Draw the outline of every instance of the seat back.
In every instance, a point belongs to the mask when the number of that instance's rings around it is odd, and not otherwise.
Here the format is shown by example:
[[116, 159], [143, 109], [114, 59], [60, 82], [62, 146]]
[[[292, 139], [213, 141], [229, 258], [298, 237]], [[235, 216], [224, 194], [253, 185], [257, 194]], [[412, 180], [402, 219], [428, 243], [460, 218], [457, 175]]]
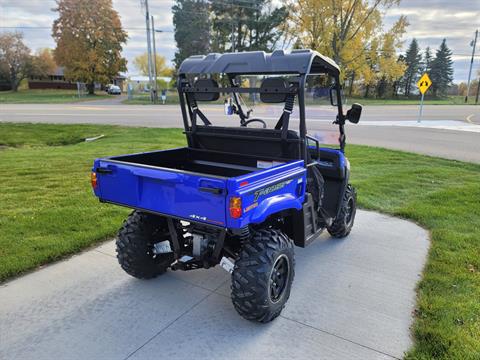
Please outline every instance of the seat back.
[[298, 135], [294, 130], [289, 130], [287, 136], [287, 140], [282, 140], [281, 134], [281, 130], [238, 127], [197, 126], [196, 131], [192, 135], [193, 142], [195, 147], [202, 149], [263, 157], [283, 159], [300, 159], [300, 140]]

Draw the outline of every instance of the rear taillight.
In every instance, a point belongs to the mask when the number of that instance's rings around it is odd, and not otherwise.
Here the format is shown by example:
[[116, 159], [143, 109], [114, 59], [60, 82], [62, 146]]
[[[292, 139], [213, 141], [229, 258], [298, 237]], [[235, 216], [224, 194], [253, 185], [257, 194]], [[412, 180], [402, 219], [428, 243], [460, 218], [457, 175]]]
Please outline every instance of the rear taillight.
[[91, 172], [91, 185], [93, 189], [96, 189], [98, 185], [97, 178], [97, 176], [95, 172]]
[[230, 212], [230, 216], [233, 218], [239, 218], [242, 214], [242, 202], [240, 197], [231, 197], [230, 200], [230, 204], [229, 208]]

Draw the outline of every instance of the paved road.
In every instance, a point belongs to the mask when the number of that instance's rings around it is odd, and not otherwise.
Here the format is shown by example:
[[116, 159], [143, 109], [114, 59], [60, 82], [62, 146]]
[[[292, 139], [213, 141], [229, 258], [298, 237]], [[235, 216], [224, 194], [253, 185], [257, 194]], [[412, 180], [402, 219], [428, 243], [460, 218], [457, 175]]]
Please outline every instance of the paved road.
[[[365, 106], [360, 126], [348, 124], [347, 134], [349, 143], [371, 145], [414, 152], [453, 159], [480, 163], [480, 106], [425, 106], [422, 127], [416, 124], [418, 106], [393, 106]], [[182, 127], [180, 110], [178, 106], [148, 106], [110, 105], [104, 101], [87, 103], [55, 105], [0, 105], [0, 121], [64, 123], [93, 123], [157, 127]], [[310, 133], [316, 133], [333, 141], [336, 136], [335, 128], [331, 124], [335, 114], [331, 107], [319, 107], [307, 108], [308, 126]], [[272, 126], [281, 113], [281, 106], [258, 106], [254, 116], [264, 118]], [[232, 117], [225, 120], [222, 106], [207, 106], [205, 112], [214, 123], [229, 122], [236, 125], [237, 119]], [[294, 112], [292, 126], [297, 126]]]
[[242, 320], [234, 310], [229, 297], [230, 276], [221, 268], [184, 272], [169, 272], [156, 280], [144, 281], [131, 278], [122, 271], [116, 262], [113, 241], [0, 286], [0, 359], [65, 359], [231, 359], [385, 359], [400, 358], [411, 345], [410, 330], [415, 300], [415, 284], [419, 279], [429, 247], [428, 233], [411, 222], [359, 210], [354, 228], [350, 236], [342, 240], [332, 239], [324, 235], [306, 249], [296, 249], [296, 275], [290, 300], [280, 318], [269, 324], [261, 325]]

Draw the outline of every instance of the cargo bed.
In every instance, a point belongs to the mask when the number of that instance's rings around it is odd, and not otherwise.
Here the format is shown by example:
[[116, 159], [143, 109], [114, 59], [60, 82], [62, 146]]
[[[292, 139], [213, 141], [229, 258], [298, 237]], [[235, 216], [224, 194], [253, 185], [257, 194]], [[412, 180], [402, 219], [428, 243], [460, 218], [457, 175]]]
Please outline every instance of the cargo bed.
[[[239, 178], [249, 178], [253, 175], [255, 179], [262, 178], [264, 170], [283, 164], [288, 161], [280, 159], [268, 159], [242, 155], [188, 148], [176, 149], [110, 157], [96, 160], [94, 167], [98, 180], [97, 196], [104, 202], [109, 202], [181, 218], [198, 220], [221, 226], [226, 224], [227, 183], [237, 182]], [[203, 214], [210, 214], [206, 218]]]
[[216, 177], [225, 178], [240, 176], [251, 172], [260, 170], [258, 167], [258, 158], [226, 153], [187, 148], [176, 149], [113, 157], [109, 159], [118, 162], [128, 163], [133, 165], [146, 166], [167, 169], [173, 169], [188, 172], [207, 175], [212, 175]]

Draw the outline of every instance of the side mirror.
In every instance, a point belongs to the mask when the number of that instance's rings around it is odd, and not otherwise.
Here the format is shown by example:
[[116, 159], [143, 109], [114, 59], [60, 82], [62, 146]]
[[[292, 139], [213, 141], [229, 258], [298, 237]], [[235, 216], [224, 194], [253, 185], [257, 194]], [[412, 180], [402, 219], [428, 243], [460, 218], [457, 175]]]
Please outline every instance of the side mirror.
[[362, 110], [362, 105], [358, 104], [359, 103], [354, 103], [351, 108], [347, 111], [346, 118], [352, 123], [357, 124], [359, 121], [361, 116]]
[[[330, 96], [330, 102], [332, 106], [338, 106], [338, 102], [336, 89], [333, 87], [331, 87], [329, 92]], [[346, 105], [346, 98], [344, 95], [343, 90], [341, 90], [341, 96], [342, 104]]]

